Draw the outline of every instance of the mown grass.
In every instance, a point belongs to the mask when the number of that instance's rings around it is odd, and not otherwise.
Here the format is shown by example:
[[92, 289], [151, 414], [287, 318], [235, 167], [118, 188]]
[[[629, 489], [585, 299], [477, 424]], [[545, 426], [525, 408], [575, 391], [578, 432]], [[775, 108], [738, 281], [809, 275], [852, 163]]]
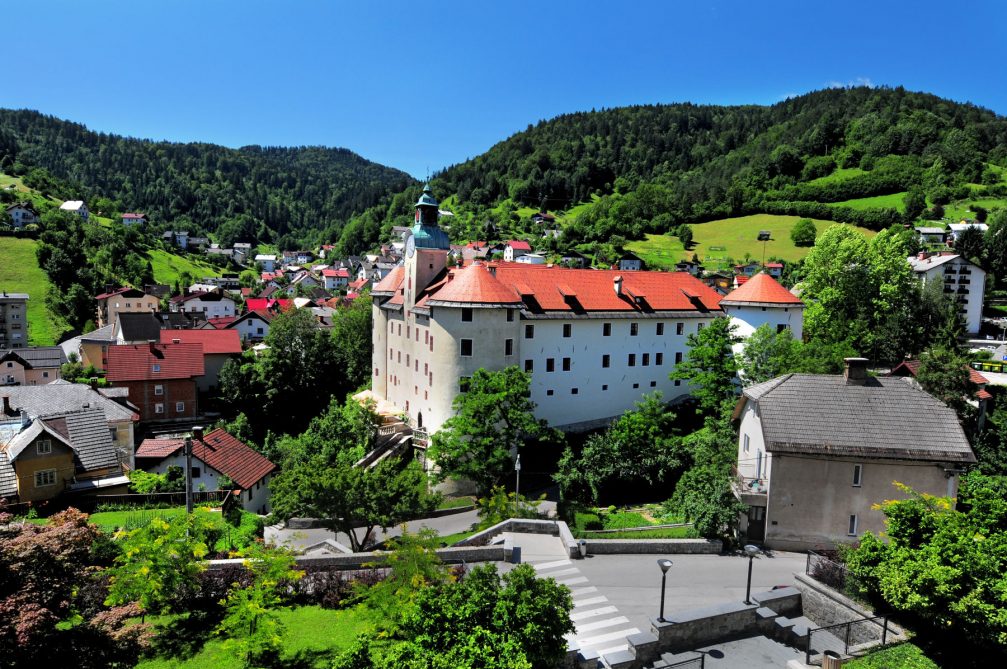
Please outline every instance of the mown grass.
[[826, 176], [814, 179], [808, 182], [809, 185], [822, 185], [846, 180], [866, 173], [865, 171], [859, 168], [838, 168], [832, 173]]
[[974, 218], [973, 206], [980, 206], [990, 211], [997, 209], [1007, 208], [1007, 199], [1001, 198], [978, 198], [974, 199], [961, 200], [944, 206], [945, 217], [956, 223], [965, 218]]
[[45, 296], [50, 284], [48, 277], [38, 265], [36, 257], [37, 240], [0, 237], [0, 290], [17, 293], [25, 293], [29, 295], [27, 314], [28, 324], [28, 341], [34, 346], [47, 346], [55, 344], [57, 335], [63, 331], [64, 326], [51, 316], [45, 306]]
[[220, 276], [220, 269], [210, 263], [173, 254], [160, 249], [153, 249], [148, 252], [154, 274], [155, 282], [172, 286], [183, 272], [187, 272], [197, 280], [206, 277], [213, 277]]
[[[278, 616], [285, 628], [280, 664], [301, 667], [329, 667], [336, 656], [351, 645], [358, 635], [370, 629], [371, 625], [367, 612], [359, 608], [338, 610], [324, 609], [318, 606], [303, 606], [278, 611]], [[243, 669], [245, 665], [244, 658], [237, 656], [224, 640], [208, 635], [208, 640], [188, 657], [172, 657], [158, 656], [144, 659], [137, 665], [137, 669]], [[171, 635], [185, 616], [177, 615], [149, 619], [156, 623], [160, 634]]]
[[875, 208], [888, 208], [898, 210], [900, 213], [905, 211], [903, 200], [907, 192], [899, 192], [883, 195], [853, 199], [831, 203], [831, 206], [844, 206], [859, 210]]
[[443, 498], [437, 508], [442, 510], [459, 508], [471, 506], [474, 504], [474, 500], [470, 497], [459, 497], [455, 498]]
[[890, 646], [874, 651], [866, 655], [846, 662], [843, 666], [847, 669], [938, 669], [938, 665], [927, 657], [920, 648], [910, 642], [897, 645]]
[[[765, 243], [765, 258], [775, 257], [794, 262], [806, 256], [810, 248], [796, 247], [790, 239], [790, 230], [801, 217], [764, 214], [755, 214], [750, 216], [730, 218], [692, 225], [694, 241], [691, 249], [685, 250], [677, 238], [666, 235], [647, 234], [645, 239], [626, 243], [626, 248], [640, 256], [651, 269], [670, 269], [681, 260], [691, 258], [694, 252], [708, 269], [726, 266], [728, 257], [740, 262], [747, 252], [754, 259], [761, 259], [763, 255], [763, 243], [756, 238], [761, 230], [770, 230], [771, 240]], [[840, 224], [833, 221], [815, 220], [819, 236], [829, 227]], [[859, 231], [869, 236], [877, 233], [858, 226]]]

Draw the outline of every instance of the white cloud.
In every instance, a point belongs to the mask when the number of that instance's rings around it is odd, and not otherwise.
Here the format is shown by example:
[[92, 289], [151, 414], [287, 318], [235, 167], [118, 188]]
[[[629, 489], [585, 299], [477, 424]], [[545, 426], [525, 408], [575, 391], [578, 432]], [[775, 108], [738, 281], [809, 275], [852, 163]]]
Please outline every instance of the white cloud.
[[857, 78], [844, 82], [832, 80], [825, 83], [827, 88], [840, 88], [866, 86], [871, 88], [875, 86], [869, 77], [855, 77]]

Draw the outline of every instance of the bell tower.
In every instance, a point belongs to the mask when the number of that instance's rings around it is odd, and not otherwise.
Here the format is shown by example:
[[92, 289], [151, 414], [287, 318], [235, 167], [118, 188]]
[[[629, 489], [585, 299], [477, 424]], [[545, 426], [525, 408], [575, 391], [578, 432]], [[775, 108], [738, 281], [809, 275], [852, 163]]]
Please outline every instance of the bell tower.
[[415, 304], [416, 294], [423, 290], [446, 265], [450, 245], [448, 235], [438, 226], [439, 202], [433, 195], [431, 187], [427, 183], [415, 206], [415, 223], [406, 239], [405, 278], [405, 306], [408, 311]]

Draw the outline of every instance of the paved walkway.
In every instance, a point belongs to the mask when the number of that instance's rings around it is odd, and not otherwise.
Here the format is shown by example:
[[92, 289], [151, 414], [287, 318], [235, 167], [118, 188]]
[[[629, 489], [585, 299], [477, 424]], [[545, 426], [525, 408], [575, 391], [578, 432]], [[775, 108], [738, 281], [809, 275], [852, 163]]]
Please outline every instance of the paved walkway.
[[[264, 536], [266, 542], [290, 547], [295, 550], [300, 550], [328, 539], [332, 539], [349, 548], [351, 543], [347, 535], [322, 528], [306, 529], [288, 529], [280, 525], [265, 527]], [[436, 518], [431, 518], [412, 521], [404, 524], [410, 533], [416, 533], [422, 528], [432, 529], [443, 536], [469, 530], [479, 521], [475, 510]], [[375, 531], [377, 542], [389, 537], [401, 536], [401, 526], [396, 526], [386, 532], [377, 527]], [[357, 530], [357, 537], [362, 536], [364, 530]]]
[[574, 605], [571, 617], [577, 630], [566, 637], [583, 648], [595, 649], [602, 654], [628, 648], [626, 637], [642, 630], [631, 625], [629, 621], [598, 589], [573, 561], [568, 558], [565, 545], [557, 536], [515, 533], [505, 533], [512, 541], [514, 546], [521, 546], [522, 562], [532, 565], [541, 578], [554, 578], [558, 583], [570, 587]]

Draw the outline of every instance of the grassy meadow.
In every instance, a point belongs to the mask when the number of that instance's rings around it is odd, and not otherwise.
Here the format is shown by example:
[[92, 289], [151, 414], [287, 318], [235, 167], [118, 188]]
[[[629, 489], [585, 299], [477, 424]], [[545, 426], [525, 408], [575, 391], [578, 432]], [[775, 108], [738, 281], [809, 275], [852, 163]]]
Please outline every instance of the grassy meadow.
[[[761, 259], [763, 255], [763, 243], [757, 240], [758, 231], [767, 230], [771, 232], [771, 240], [765, 243], [765, 258], [774, 257], [794, 262], [808, 254], [810, 248], [797, 248], [790, 239], [790, 229], [802, 217], [765, 214], [747, 216], [731, 218], [691, 225], [694, 235], [694, 240], [691, 250], [685, 250], [677, 238], [661, 234], [648, 234], [645, 239], [627, 243], [626, 248], [640, 256], [650, 268], [669, 269], [682, 259], [690, 259], [694, 252], [708, 269], [726, 266], [728, 256], [740, 262], [747, 252], [753, 259]], [[842, 224], [832, 221], [814, 220], [819, 234], [829, 227]], [[857, 227], [859, 231], [872, 237], [876, 232]]]
[[904, 214], [905, 209], [903, 199], [907, 195], [905, 191], [901, 192], [883, 195], [853, 199], [831, 203], [832, 206], [846, 206], [858, 210], [877, 208], [886, 208], [895, 209]]
[[45, 306], [45, 295], [50, 285], [48, 278], [38, 265], [36, 257], [37, 242], [33, 240], [8, 237], [0, 237], [0, 289], [8, 292], [27, 293], [29, 297], [27, 314], [29, 342], [33, 345], [46, 346], [55, 344], [57, 335], [62, 331], [61, 325], [53, 320]]
[[173, 285], [182, 272], [188, 272], [196, 279], [212, 276], [220, 276], [221, 272], [219, 268], [207, 262], [173, 254], [159, 249], [155, 249], [148, 252], [154, 274], [155, 282], [163, 284]]

